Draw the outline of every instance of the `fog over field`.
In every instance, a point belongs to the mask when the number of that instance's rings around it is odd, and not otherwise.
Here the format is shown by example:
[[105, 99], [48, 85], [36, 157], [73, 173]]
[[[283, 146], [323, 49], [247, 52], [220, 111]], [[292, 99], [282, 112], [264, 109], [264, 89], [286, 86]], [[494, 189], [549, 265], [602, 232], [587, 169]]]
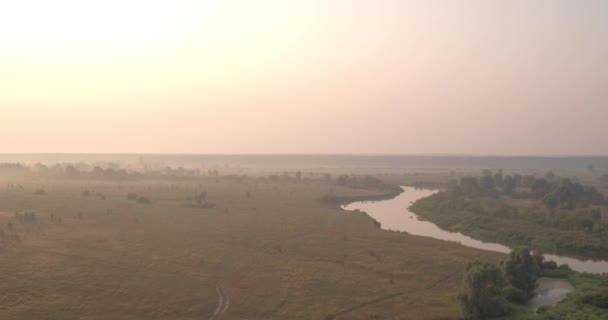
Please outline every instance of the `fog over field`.
[[0, 3], [0, 320], [242, 320], [246, 319], [359, 320], [599, 320], [608, 319], [608, 13], [608, 1], [600, 0], [306, 0], [21, 0]]

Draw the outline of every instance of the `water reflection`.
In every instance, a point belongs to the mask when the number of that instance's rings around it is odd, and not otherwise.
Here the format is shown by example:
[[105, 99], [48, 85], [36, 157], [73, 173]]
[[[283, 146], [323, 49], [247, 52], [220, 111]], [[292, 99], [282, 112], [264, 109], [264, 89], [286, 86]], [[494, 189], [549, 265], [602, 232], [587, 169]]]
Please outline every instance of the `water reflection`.
[[568, 294], [574, 290], [573, 286], [565, 279], [547, 278], [542, 277], [537, 279], [538, 287], [535, 291], [536, 295], [529, 302], [530, 307], [535, 311], [544, 306], [554, 306], [558, 303], [566, 298]]

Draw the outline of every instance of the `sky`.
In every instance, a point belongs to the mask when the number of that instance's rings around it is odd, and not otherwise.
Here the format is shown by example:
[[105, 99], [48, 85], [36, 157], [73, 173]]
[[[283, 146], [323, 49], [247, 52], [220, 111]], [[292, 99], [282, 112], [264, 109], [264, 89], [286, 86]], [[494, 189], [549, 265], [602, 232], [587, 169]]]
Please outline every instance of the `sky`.
[[391, 154], [608, 155], [608, 7], [608, 0], [518, 0], [417, 0], [306, 0], [104, 0], [25, 0], [0, 2], [0, 148], [0, 153], [371, 153]]

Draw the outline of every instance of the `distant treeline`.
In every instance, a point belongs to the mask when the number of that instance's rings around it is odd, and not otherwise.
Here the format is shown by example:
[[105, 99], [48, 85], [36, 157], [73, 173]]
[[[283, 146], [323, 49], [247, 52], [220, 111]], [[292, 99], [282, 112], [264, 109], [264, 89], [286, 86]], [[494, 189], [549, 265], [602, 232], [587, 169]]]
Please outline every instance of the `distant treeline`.
[[325, 182], [332, 185], [363, 189], [384, 190], [401, 190], [397, 187], [388, 185], [382, 180], [372, 175], [345, 175], [333, 176], [327, 173], [318, 172], [284, 171], [250, 176], [245, 174], [221, 173], [216, 169], [203, 170], [195, 168], [173, 167], [166, 166], [159, 169], [150, 169], [136, 170], [129, 168], [123, 168], [119, 164], [111, 163], [100, 165], [93, 165], [86, 163], [68, 163], [49, 165], [39, 163], [34, 165], [27, 165], [19, 163], [0, 163], [0, 173], [18, 174], [22, 178], [24, 174], [39, 175], [51, 177], [74, 179], [104, 179], [115, 180], [138, 179], [178, 179], [182, 180], [206, 178], [214, 179], [218, 182], [220, 178], [242, 181], [253, 180], [258, 182], [287, 183], [298, 183], [312, 180]]
[[402, 192], [402, 189], [398, 186], [387, 184], [382, 180], [374, 176], [368, 175], [340, 175], [333, 181], [335, 185], [358, 189], [373, 190], [382, 192], [381, 194], [370, 196], [371, 195], [359, 196], [345, 196], [337, 195], [332, 192], [322, 197], [321, 201], [337, 204], [343, 204], [351, 202], [367, 200], [374, 201], [388, 199], [392, 198]]
[[29, 173], [33, 175], [42, 175], [65, 178], [88, 178], [111, 179], [161, 178], [194, 178], [206, 176], [216, 178], [220, 176], [219, 170], [213, 169], [207, 170], [206, 172], [199, 169], [193, 169], [181, 167], [171, 167], [167, 166], [162, 168], [153, 170], [149, 169], [145, 170], [134, 170], [123, 168], [120, 165], [112, 163], [101, 165], [93, 165], [85, 163], [70, 163], [47, 165], [39, 163], [30, 166], [19, 163], [0, 163], [0, 173], [19, 173], [17, 174]]
[[497, 196], [502, 194], [511, 196], [516, 198], [540, 200], [547, 208], [559, 208], [563, 209], [586, 208], [590, 206], [606, 204], [606, 198], [595, 187], [585, 186], [568, 178], [560, 178], [556, 176], [551, 172], [547, 172], [543, 177], [537, 177], [530, 175], [523, 176], [518, 174], [508, 175], [503, 175], [502, 171], [495, 173], [485, 169], [481, 177], [464, 177], [457, 181], [452, 181], [450, 185], [450, 191], [455, 194], [463, 195], [486, 196]]

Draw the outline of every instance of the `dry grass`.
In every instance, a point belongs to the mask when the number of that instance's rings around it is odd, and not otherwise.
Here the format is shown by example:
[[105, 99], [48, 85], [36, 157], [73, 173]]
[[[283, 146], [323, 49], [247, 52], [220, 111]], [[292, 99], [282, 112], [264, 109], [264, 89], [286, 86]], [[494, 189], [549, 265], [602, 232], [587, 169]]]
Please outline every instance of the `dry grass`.
[[[331, 314], [341, 319], [414, 319], [459, 318], [455, 297], [464, 266], [470, 259], [497, 260], [500, 256], [432, 239], [383, 231], [375, 227], [372, 220], [363, 214], [346, 212], [318, 201], [331, 188], [323, 182], [264, 182], [223, 178], [219, 181], [202, 179], [198, 181], [84, 181], [78, 180], [22, 181], [23, 189], [0, 189], [0, 212], [36, 211], [40, 220], [34, 225], [17, 224], [10, 230], [1, 222], [2, 228], [11, 237], [0, 249], [0, 319], [207, 319], [217, 306], [216, 284], [221, 284], [232, 303], [222, 319], [322, 319]], [[209, 200], [217, 204], [212, 210], [191, 207], [191, 198], [201, 191], [207, 191]], [[152, 204], [143, 206], [127, 199], [128, 191], [151, 198]], [[374, 192], [333, 187], [333, 192], [342, 195], [365, 195]], [[106, 200], [80, 194], [84, 188], [105, 194]], [[43, 187], [48, 193], [43, 196], [33, 195], [33, 189]], [[50, 214], [63, 218], [61, 223], [49, 221]], [[12, 219], [12, 214], [0, 217], [2, 221]]]

